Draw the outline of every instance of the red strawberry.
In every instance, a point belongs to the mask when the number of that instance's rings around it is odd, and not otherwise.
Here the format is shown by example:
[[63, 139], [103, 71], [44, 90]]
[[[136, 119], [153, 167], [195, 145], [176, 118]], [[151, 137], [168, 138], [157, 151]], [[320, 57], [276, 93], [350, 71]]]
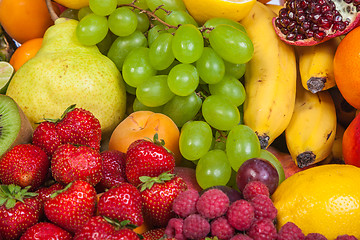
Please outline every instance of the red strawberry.
[[100, 153], [92, 148], [87, 146], [76, 146], [72, 144], [63, 144], [55, 151], [51, 160], [51, 168], [52, 174], [55, 180], [63, 184], [67, 184], [75, 180], [83, 180], [88, 182], [94, 186], [101, 180], [102, 176], [102, 161]]
[[108, 189], [116, 186], [120, 184], [120, 183], [127, 182], [125, 172], [125, 160], [126, 156], [125, 153], [115, 150], [107, 150], [100, 153], [103, 161], [102, 164], [102, 171], [103, 175], [102, 179], [99, 184], [101, 187], [106, 188]]
[[140, 178], [143, 183], [140, 190], [143, 203], [143, 209], [144, 215], [154, 226], [159, 227], [166, 227], [169, 220], [173, 217], [175, 217], [175, 214], [172, 210], [172, 205], [174, 200], [179, 194], [187, 189], [187, 185], [183, 179], [167, 172], [166, 172], [156, 177], [150, 177], [144, 176]]
[[70, 233], [59, 227], [54, 224], [47, 222], [40, 222], [27, 229], [25, 233], [21, 236], [20, 240], [35, 240], [33, 239], [40, 240], [47, 240], [51, 239], [62, 240], [71, 240], [73, 239]]
[[165, 232], [165, 228], [153, 228], [155, 229], [151, 229], [142, 234], [143, 238], [143, 240], [155, 240], [162, 239], [163, 236], [164, 238]]
[[36, 197], [37, 193], [28, 192], [29, 187], [23, 188], [13, 184], [8, 185], [1, 185], [0, 190], [0, 234], [3, 239], [18, 239], [26, 230], [28, 228], [32, 226], [38, 222], [41, 214], [41, 204], [38, 198]]
[[101, 126], [99, 120], [90, 112], [81, 108], [75, 108], [75, 105], [72, 105], [66, 109], [60, 119], [45, 119], [45, 121], [39, 124], [37, 128], [34, 131], [32, 143], [44, 149], [50, 157], [61, 144], [70, 143], [89, 146], [98, 151], [100, 150], [101, 132]]
[[126, 156], [126, 176], [129, 182], [136, 186], [142, 183], [139, 178], [142, 176], [157, 177], [163, 172], [167, 172], [173, 173], [175, 165], [175, 160], [173, 155], [164, 147], [163, 148], [164, 143], [163, 141], [159, 142], [157, 139], [157, 134], [154, 135], [154, 141], [150, 141], [142, 139], [137, 140], [130, 145], [127, 151]]
[[20, 144], [15, 146], [6, 153], [0, 160], [0, 181], [4, 184], [13, 184], [18, 185], [21, 187], [31, 186], [31, 191], [37, 188], [44, 183], [48, 173], [50, 165], [50, 161], [47, 155], [41, 148], [31, 144]]
[[[136, 239], [140, 239], [135, 232], [130, 229], [127, 229], [125, 225], [128, 221], [124, 223], [124, 222], [119, 223], [108, 218], [100, 216], [94, 216], [86, 223], [83, 226], [80, 230], [75, 233], [73, 240], [81, 240], [94, 239], [94, 236], [96, 236], [96, 239], [109, 240], [122, 239], [127, 240]], [[124, 238], [118, 238], [120, 237], [126, 237]], [[125, 230], [127, 231], [122, 231]]]
[[45, 202], [44, 207], [45, 216], [52, 222], [70, 232], [73, 233], [80, 229], [84, 223], [85, 223], [94, 215], [96, 204], [96, 192], [93, 186], [86, 182], [81, 180], [77, 180], [69, 184], [63, 189], [53, 194], [50, 199]]
[[113, 219], [120, 221], [129, 220], [131, 224], [138, 226], [143, 225], [142, 207], [141, 196], [139, 191], [136, 187], [129, 183], [122, 183], [118, 186], [110, 189], [102, 194], [99, 199], [98, 206], [98, 214]]

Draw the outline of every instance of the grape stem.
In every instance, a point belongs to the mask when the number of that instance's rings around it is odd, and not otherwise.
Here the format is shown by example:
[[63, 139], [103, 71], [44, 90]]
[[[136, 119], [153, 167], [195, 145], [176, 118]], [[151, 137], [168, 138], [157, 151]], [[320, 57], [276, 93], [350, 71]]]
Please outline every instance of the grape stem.
[[52, 2], [51, 0], [45, 0], [46, 2], [47, 7], [52, 20], [55, 22], [59, 17], [55, 11], [53, 7]]

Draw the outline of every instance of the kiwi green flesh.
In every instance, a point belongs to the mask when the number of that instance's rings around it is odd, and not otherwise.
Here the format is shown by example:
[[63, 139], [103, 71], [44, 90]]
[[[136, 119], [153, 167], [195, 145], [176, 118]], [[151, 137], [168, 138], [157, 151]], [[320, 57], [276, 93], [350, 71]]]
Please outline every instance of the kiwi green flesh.
[[29, 121], [25, 115], [14, 100], [10, 97], [6, 95], [0, 95], [0, 157], [11, 148], [18, 144], [28, 143], [31, 141], [33, 130]]

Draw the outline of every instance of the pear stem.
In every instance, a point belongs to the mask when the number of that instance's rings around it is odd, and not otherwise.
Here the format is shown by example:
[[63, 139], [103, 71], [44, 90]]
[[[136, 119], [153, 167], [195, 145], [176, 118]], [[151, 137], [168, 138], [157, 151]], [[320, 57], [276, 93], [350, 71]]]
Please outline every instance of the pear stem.
[[45, 0], [46, 2], [47, 7], [50, 14], [52, 20], [55, 22], [59, 17], [55, 11], [52, 4], [51, 0]]

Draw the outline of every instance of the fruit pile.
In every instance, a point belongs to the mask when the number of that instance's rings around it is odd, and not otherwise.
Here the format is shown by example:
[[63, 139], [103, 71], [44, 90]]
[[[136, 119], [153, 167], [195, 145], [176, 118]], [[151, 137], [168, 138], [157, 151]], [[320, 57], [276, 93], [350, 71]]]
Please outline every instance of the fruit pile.
[[359, 1], [305, 0], [288, 0], [281, 6], [260, 1], [188, 0], [0, 0], [0, 7], [0, 131], [0, 239], [50, 239], [56, 235], [61, 239], [216, 239], [220, 240], [253, 239], [360, 239], [359, 139], [359, 78], [360, 50]]

